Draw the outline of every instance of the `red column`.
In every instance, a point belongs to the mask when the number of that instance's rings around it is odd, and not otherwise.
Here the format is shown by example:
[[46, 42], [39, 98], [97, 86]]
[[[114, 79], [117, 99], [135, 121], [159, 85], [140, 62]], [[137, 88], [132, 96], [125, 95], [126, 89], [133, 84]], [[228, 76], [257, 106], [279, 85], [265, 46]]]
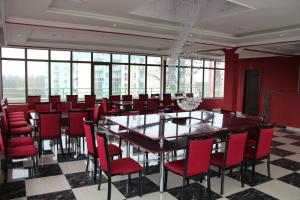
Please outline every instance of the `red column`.
[[225, 54], [225, 78], [224, 93], [223, 108], [227, 110], [229, 110], [236, 111], [237, 107], [237, 103], [238, 85], [238, 67], [239, 55], [234, 52], [238, 49], [235, 48], [233, 49], [225, 49], [223, 50]]

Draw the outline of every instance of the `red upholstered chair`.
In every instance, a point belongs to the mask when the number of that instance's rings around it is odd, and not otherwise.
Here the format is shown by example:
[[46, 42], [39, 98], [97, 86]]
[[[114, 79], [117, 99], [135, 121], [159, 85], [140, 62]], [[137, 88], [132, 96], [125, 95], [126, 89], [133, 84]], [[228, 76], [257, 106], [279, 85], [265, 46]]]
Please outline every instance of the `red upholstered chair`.
[[119, 112], [119, 109], [115, 108], [109, 109], [109, 107], [108, 102], [106, 98], [103, 98], [101, 103], [104, 116], [105, 115], [115, 115], [119, 114], [120, 110]]
[[175, 97], [182, 97], [183, 95], [183, 93], [177, 93], [176, 92]]
[[159, 108], [160, 108], [160, 104], [159, 99], [148, 99], [147, 102], [147, 113], [154, 113], [158, 112]]
[[61, 99], [60, 95], [51, 95], [53, 96], [49, 96], [49, 101], [51, 105], [51, 109], [56, 110], [56, 106], [57, 104], [56, 103], [61, 101]]
[[102, 177], [102, 171], [105, 173], [108, 179], [108, 191], [107, 200], [111, 200], [111, 177], [117, 175], [127, 175], [130, 179], [130, 175], [135, 173], [139, 173], [139, 193], [141, 197], [142, 195], [142, 167], [134, 160], [130, 158], [122, 158], [115, 160], [111, 160], [110, 157], [109, 151], [109, 147], [106, 136], [104, 133], [97, 133], [96, 139], [98, 147], [97, 149], [99, 159], [100, 171], [100, 176], [99, 181], [98, 190], [100, 190]]
[[7, 107], [2, 107], [2, 113], [5, 114], [6, 119], [10, 128], [16, 128], [23, 127], [27, 126], [27, 122], [24, 118], [20, 117], [8, 117], [8, 112], [6, 108]]
[[70, 138], [81, 138], [85, 137], [84, 128], [84, 124], [83, 119], [87, 119], [88, 117], [88, 111], [83, 111], [78, 110], [74, 111], [69, 111], [69, 129], [68, 127], [65, 131], [67, 137], [68, 135], [68, 152], [69, 154], [70, 146]]
[[148, 94], [139, 94], [139, 98], [140, 100], [144, 100], [144, 101], [148, 100]]
[[61, 133], [61, 113], [59, 112], [43, 112], [39, 113], [39, 127], [38, 134], [39, 152], [39, 156], [41, 155], [42, 149], [42, 141], [45, 140], [55, 140], [56, 138], [57, 144], [60, 143], [60, 148], [63, 155], [64, 153], [62, 144]]
[[145, 101], [137, 99], [133, 101], [133, 110], [138, 112], [138, 114], [145, 114], [146, 112], [145, 105]]
[[111, 95], [110, 97], [110, 101], [120, 101], [121, 100], [121, 96], [119, 95]]
[[[2, 131], [0, 131], [0, 149], [1, 155], [4, 155], [4, 172], [5, 176], [4, 180], [5, 184], [7, 182], [8, 162], [13, 159], [21, 159], [29, 157], [31, 157], [33, 161], [34, 169], [38, 164], [38, 160], [36, 157], [37, 154], [37, 148], [33, 145], [24, 145], [12, 147], [11, 145], [8, 149], [8, 147], [6, 143], [6, 141], [3, 136]], [[35, 158], [36, 158], [36, 162], [35, 163]]]
[[193, 98], [193, 93], [186, 93], [186, 97], [191, 98]]
[[98, 123], [100, 119], [101, 107], [100, 105], [95, 104], [95, 106], [93, 114], [93, 121], [94, 125], [98, 127]]
[[56, 111], [64, 112], [68, 112], [72, 109], [72, 105], [71, 102], [57, 102], [56, 105]]
[[[94, 162], [94, 180], [96, 183], [97, 169], [97, 161], [98, 155], [95, 138], [94, 127], [93, 122], [91, 121], [82, 120], [84, 121], [84, 131], [86, 139], [88, 153], [87, 156], [87, 161], [86, 172], [88, 171], [90, 156], [93, 158]], [[112, 158], [115, 156], [119, 156], [121, 159], [122, 155], [122, 151], [120, 148], [113, 144], [109, 144], [108, 147], [108, 152], [110, 157]]]
[[[132, 101], [133, 97], [132, 99], [132, 95], [122, 95], [122, 100], [125, 101]], [[132, 108], [132, 106], [131, 105], [130, 105], [123, 106], [123, 109], [126, 110], [131, 110]]]
[[96, 98], [95, 95], [85, 95], [85, 108], [88, 109], [93, 109], [95, 105]]
[[272, 140], [272, 139], [274, 132], [274, 125], [270, 124], [267, 124], [260, 127], [259, 135], [258, 136], [254, 146], [247, 146], [244, 153], [245, 167], [246, 168], [247, 161], [251, 161], [252, 165], [252, 181], [254, 181], [255, 175], [255, 169], [256, 161], [259, 160], [268, 158], [267, 159], [267, 165], [268, 175], [269, 179], [271, 177], [270, 172], [270, 151]]
[[78, 100], [78, 95], [66, 95], [67, 102], [71, 102], [72, 106], [72, 109], [74, 109], [78, 108], [78, 104], [77, 106]]
[[50, 112], [51, 110], [51, 104], [48, 102], [43, 102], [39, 103], [36, 103], [35, 106], [35, 111], [36, 113], [45, 112]]
[[27, 100], [28, 104], [28, 113], [33, 112], [35, 112], [35, 104], [41, 102], [41, 97], [40, 95], [38, 96], [28, 96]]
[[164, 190], [167, 190], [168, 170], [183, 177], [183, 182], [181, 194], [181, 199], [183, 199], [185, 187], [186, 187], [186, 181], [189, 185], [189, 179], [192, 178], [207, 175], [207, 182], [209, 191], [210, 193], [210, 160], [213, 142], [213, 138], [202, 136], [189, 136], [187, 139], [187, 143], [186, 154], [185, 159], [177, 160], [166, 163], [164, 168], [165, 172]]
[[241, 180], [241, 184], [243, 188], [244, 186], [244, 181], [243, 164], [243, 160], [245, 145], [247, 137], [247, 132], [243, 130], [238, 130], [236, 131], [232, 131], [228, 133], [225, 141], [225, 152], [220, 152], [212, 154], [211, 163], [211, 165], [218, 167], [221, 172], [221, 193], [223, 196], [224, 190], [224, 173], [226, 169], [231, 169], [240, 166]]

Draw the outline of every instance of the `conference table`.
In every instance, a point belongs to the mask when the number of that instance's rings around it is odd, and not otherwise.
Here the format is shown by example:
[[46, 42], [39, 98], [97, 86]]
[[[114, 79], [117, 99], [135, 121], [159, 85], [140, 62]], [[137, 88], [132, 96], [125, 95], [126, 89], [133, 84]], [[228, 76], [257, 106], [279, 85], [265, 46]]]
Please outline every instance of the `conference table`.
[[182, 112], [139, 115], [123, 116], [110, 116], [106, 117], [107, 123], [103, 128], [111, 133], [117, 135], [124, 140], [127, 141], [127, 156], [129, 156], [129, 144], [133, 144], [149, 152], [159, 155], [160, 165], [160, 192], [163, 192], [164, 172], [164, 167], [165, 153], [185, 148], [184, 139], [189, 135], [208, 135], [220, 137], [225, 136], [225, 133], [231, 130], [247, 129], [260, 126], [262, 122], [250, 120], [242, 116], [238, 117], [228, 114], [222, 114], [203, 110], [203, 111]]

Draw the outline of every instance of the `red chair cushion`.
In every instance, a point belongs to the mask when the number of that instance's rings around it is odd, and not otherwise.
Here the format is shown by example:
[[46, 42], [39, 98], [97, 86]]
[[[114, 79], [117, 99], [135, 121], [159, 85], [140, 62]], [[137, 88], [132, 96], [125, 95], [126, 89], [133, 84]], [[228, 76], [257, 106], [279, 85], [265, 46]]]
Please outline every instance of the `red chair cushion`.
[[24, 112], [10, 112], [9, 115], [23, 115], [24, 117]]
[[217, 166], [221, 167], [223, 164], [224, 153], [214, 153], [213, 155], [212, 153], [211, 160], [211, 165]]
[[9, 158], [20, 158], [25, 157], [37, 155], [35, 154], [38, 152], [37, 148], [33, 145], [27, 145], [25, 146], [21, 146], [12, 148], [8, 148], [7, 150], [7, 154]]
[[181, 175], [182, 176], [184, 176], [184, 164], [185, 160], [183, 159], [181, 160], [177, 160], [166, 163], [165, 166], [167, 169], [171, 171]]
[[113, 156], [116, 155], [121, 155], [122, 154], [122, 150], [120, 148], [113, 144], [109, 144], [108, 147], [108, 151], [109, 155]]
[[33, 113], [36, 111], [34, 110], [28, 110], [28, 112], [27, 110], [28, 114]]
[[12, 128], [11, 127], [11, 132], [14, 136], [15, 135], [30, 134], [31, 133], [33, 128], [32, 127], [31, 125], [27, 125], [26, 127]]
[[25, 118], [25, 116], [20, 114], [15, 114], [17, 115], [9, 115], [9, 119], [18, 118]]
[[25, 121], [13, 121], [15, 122], [11, 122], [10, 125], [11, 128], [15, 128], [27, 126], [27, 122]]
[[33, 138], [29, 137], [21, 137], [19, 138], [11, 138], [8, 144], [9, 147], [15, 147], [29, 145], [33, 145], [34, 143], [34, 142]]
[[125, 158], [121, 159], [113, 160], [111, 162], [111, 175], [122, 174], [127, 174], [139, 172], [142, 168], [137, 162], [130, 158]]
[[119, 110], [114, 108], [114, 109], [109, 110], [108, 113], [110, 115], [117, 115], [119, 112]]
[[15, 118], [10, 118], [9, 121], [12, 122], [21, 121], [25, 121], [27, 120], [23, 117], [13, 117]]
[[72, 137], [78, 137], [76, 136], [80, 137], [78, 136], [83, 137], [85, 136], [85, 133], [84, 132], [80, 133], [76, 133], [76, 134], [73, 133], [70, 135], [70, 131], [68, 127], [65, 131], [65, 134], [69, 135]]

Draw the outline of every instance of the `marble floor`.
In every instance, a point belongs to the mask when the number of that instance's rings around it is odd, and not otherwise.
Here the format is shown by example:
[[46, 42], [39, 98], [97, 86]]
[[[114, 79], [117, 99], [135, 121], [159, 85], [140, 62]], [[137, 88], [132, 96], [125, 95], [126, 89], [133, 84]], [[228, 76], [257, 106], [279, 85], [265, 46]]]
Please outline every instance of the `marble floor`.
[[[7, 185], [0, 184], [0, 199], [17, 199], [21, 200], [30, 199], [64, 199], [93, 200], [106, 199], [107, 191], [107, 179], [103, 177], [101, 190], [97, 191], [97, 185], [93, 180], [92, 176], [93, 172], [93, 167], [91, 164], [88, 172], [85, 171], [86, 165], [86, 155], [80, 153], [80, 148], [64, 157], [49, 141], [45, 145], [42, 157], [39, 161], [39, 166], [36, 173], [34, 173], [31, 160], [15, 160], [10, 166]], [[273, 139], [271, 154], [271, 178], [267, 178], [267, 167], [265, 161], [260, 162], [256, 168], [256, 178], [255, 182], [249, 182], [250, 171], [246, 170], [246, 183], [244, 188], [241, 187], [239, 180], [239, 172], [235, 171], [231, 174], [226, 174], [225, 179], [225, 188], [224, 195], [220, 195], [220, 178], [214, 173], [211, 179], [212, 193], [208, 194], [205, 180], [201, 183], [196, 180], [192, 181], [190, 187], [185, 191], [185, 199], [197, 200], [195, 199], [226, 199], [233, 200], [237, 199], [248, 200], [253, 199], [257, 200], [264, 199], [300, 200], [300, 133], [281, 129], [277, 129]], [[182, 183], [182, 178], [174, 174], [169, 173], [167, 192], [159, 193], [159, 168], [155, 159], [156, 155], [149, 155], [153, 160], [148, 167], [143, 168], [144, 174], [142, 182], [143, 186], [143, 197], [139, 197], [137, 187], [137, 176], [132, 176], [128, 190], [127, 199], [134, 200], [138, 199], [149, 200], [174, 200], [179, 198], [180, 194], [180, 187]], [[112, 179], [112, 200], [126, 199], [126, 184], [127, 176], [117, 176]], [[131, 147], [131, 157], [141, 161], [143, 160], [143, 156], [137, 153], [135, 149]], [[0, 181], [3, 182], [3, 173]]]

